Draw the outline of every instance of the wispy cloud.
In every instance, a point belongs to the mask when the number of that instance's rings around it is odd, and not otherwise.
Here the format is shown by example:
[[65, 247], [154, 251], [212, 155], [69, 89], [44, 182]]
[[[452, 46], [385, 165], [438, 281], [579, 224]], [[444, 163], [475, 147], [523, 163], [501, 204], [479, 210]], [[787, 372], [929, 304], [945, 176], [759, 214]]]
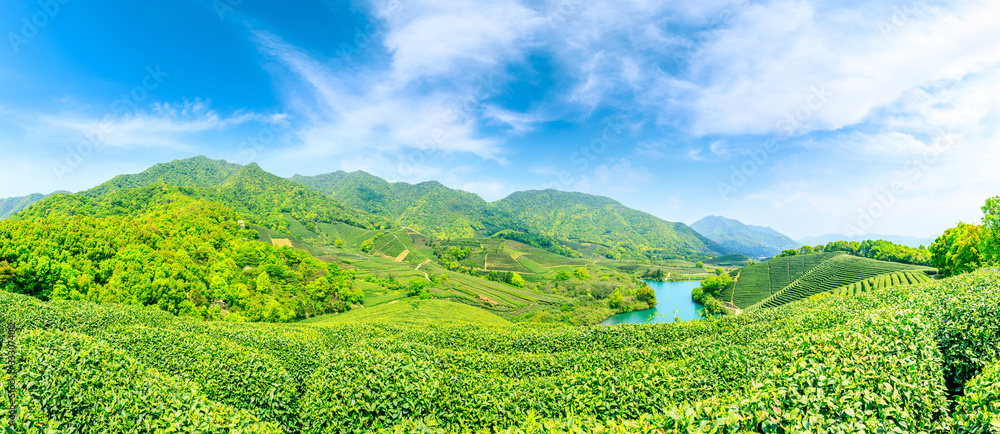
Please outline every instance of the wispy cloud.
[[393, 82], [386, 71], [370, 71], [361, 75], [328, 67], [322, 61], [287, 43], [277, 36], [263, 31], [254, 31], [257, 42], [270, 55], [277, 59], [295, 75], [296, 81], [287, 84], [290, 103], [305, 119], [300, 132], [301, 147], [293, 152], [314, 157], [321, 157], [369, 151], [392, 152], [407, 148], [412, 149], [470, 153], [485, 159], [501, 159], [501, 144], [496, 138], [486, 137], [479, 132], [480, 116], [484, 108], [482, 100], [496, 92], [494, 79], [487, 74], [472, 89], [443, 87], [424, 92]]
[[198, 138], [200, 134], [226, 130], [249, 122], [268, 123], [285, 123], [287, 115], [279, 114], [269, 116], [247, 112], [238, 112], [228, 116], [224, 116], [211, 109], [209, 101], [196, 100], [179, 104], [162, 103], [153, 105], [149, 110], [135, 112], [121, 116], [108, 115], [98, 118], [75, 115], [50, 116], [45, 114], [39, 118], [41, 127], [56, 129], [77, 137], [71, 138], [73, 142], [83, 139], [91, 140], [95, 147], [103, 147], [127, 149], [142, 148], [164, 148], [186, 150], [195, 150], [198, 146], [203, 144]]

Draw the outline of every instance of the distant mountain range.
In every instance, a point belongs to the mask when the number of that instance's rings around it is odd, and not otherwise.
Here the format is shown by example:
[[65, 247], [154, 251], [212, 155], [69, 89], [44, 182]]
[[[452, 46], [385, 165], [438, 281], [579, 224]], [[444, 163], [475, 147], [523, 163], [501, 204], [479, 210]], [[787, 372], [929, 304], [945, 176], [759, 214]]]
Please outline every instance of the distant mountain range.
[[[12, 216], [18, 212], [26, 208], [50, 195], [45, 195], [37, 193], [26, 196], [0, 199], [0, 220], [6, 219]], [[64, 191], [59, 191], [51, 194], [68, 193]]]
[[787, 236], [769, 227], [747, 225], [739, 221], [719, 216], [708, 216], [691, 225], [691, 228], [727, 249], [751, 257], [773, 257], [785, 250], [800, 248], [802, 244]]
[[[288, 180], [266, 172], [254, 163], [246, 166], [200, 157], [153, 165], [143, 173], [120, 175], [97, 187], [59, 200], [87, 206], [100, 206], [104, 214], [135, 212], [136, 203], [117, 203], [113, 192], [140, 188], [153, 201], [159, 194], [157, 186], [179, 186], [181, 194], [222, 204], [241, 214], [254, 224], [273, 230], [287, 231], [290, 226], [299, 224], [340, 223], [367, 229], [380, 229], [402, 226], [439, 238], [503, 237], [544, 246], [556, 243], [587, 245], [596, 253], [611, 258], [704, 258], [728, 254], [728, 250], [681, 223], [670, 222], [627, 207], [609, 198], [554, 190], [519, 192], [492, 204], [472, 193], [451, 189], [437, 182], [427, 182], [419, 184], [391, 183], [365, 172], [338, 172], [316, 176], [296, 176]], [[42, 199], [42, 194], [0, 201], [7, 217]]]
[[472, 193], [451, 189], [437, 182], [427, 182], [418, 184], [392, 183], [362, 171], [348, 173], [341, 171], [317, 176], [293, 176], [292, 180], [350, 206], [387, 218], [399, 224], [432, 236], [451, 238], [495, 235], [505, 231], [527, 232], [578, 243], [590, 243], [603, 245], [603, 255], [614, 257], [664, 257], [717, 256], [727, 254], [727, 250], [682, 223], [669, 222], [649, 214], [629, 208], [610, 198], [551, 190], [517, 192], [493, 204]]
[[803, 245], [808, 245], [812, 246], [829, 243], [835, 241], [854, 241], [861, 242], [867, 240], [883, 240], [898, 244], [914, 247], [924, 246], [928, 247], [937, 239], [933, 237], [924, 238], [911, 236], [903, 236], [875, 234], [869, 234], [853, 237], [837, 234], [827, 234], [816, 237], [808, 237], [798, 240]]
[[729, 251], [682, 223], [668, 222], [646, 213], [629, 208], [611, 198], [550, 190], [516, 192], [496, 203], [500, 209], [523, 220], [531, 230], [548, 235], [607, 245], [623, 257], [632, 249], [649, 250], [657, 256], [673, 255], [677, 252], [690, 252], [713, 256], [726, 255]]

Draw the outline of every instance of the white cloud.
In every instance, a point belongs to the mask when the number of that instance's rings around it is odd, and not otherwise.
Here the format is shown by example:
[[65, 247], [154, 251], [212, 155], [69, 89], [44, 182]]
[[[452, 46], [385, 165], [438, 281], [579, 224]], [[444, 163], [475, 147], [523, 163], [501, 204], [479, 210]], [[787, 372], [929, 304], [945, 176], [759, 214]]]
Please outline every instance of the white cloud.
[[543, 22], [536, 12], [515, 0], [503, 0], [488, 2], [453, 0], [415, 0], [406, 2], [399, 12], [387, 20], [388, 30], [383, 43], [392, 55], [393, 80], [399, 83], [408, 83], [426, 77], [452, 76], [461, 73], [467, 73], [471, 69], [491, 69], [520, 57], [524, 45], [535, 29]]
[[[484, 75], [468, 89], [442, 87], [428, 93], [421, 93], [407, 86], [397, 86], [383, 73], [373, 71], [359, 76], [351, 71], [333, 69], [274, 35], [259, 31], [254, 33], [260, 46], [291, 70], [306, 88], [300, 88], [299, 81], [290, 84], [298, 109], [307, 119], [299, 135], [302, 146], [292, 152], [306, 158], [318, 158], [367, 152], [406, 153], [399, 158], [412, 165], [441, 153], [461, 152], [474, 154], [484, 159], [502, 160], [500, 140], [479, 134], [479, 122], [485, 100], [496, 92], [492, 74]], [[523, 127], [524, 120], [510, 116], [509, 121]]]
[[[1000, 33], [995, 31], [995, 17], [1000, 16], [1000, 4], [993, 2], [963, 2], [952, 10], [926, 5], [912, 12], [903, 26], [895, 26], [884, 36], [879, 24], [892, 19], [893, 8], [881, 3], [862, 5], [859, 10], [802, 1], [775, 1], [750, 7], [712, 42], [702, 47], [692, 63], [691, 79], [701, 83], [701, 90], [693, 97], [698, 114], [694, 132], [734, 134], [782, 132], [778, 121], [790, 115], [797, 116], [798, 134], [816, 130], [833, 130], [865, 121], [878, 109], [891, 105], [909, 92], [961, 80], [976, 72], [1000, 64]], [[824, 88], [830, 93], [826, 103], [812, 96], [813, 90]]]
[[154, 104], [150, 110], [133, 112], [122, 116], [106, 115], [102, 118], [84, 117], [75, 115], [45, 116], [40, 117], [40, 127], [61, 129], [74, 138], [70, 139], [73, 143], [87, 139], [99, 147], [128, 149], [139, 148], [162, 148], [193, 151], [197, 149], [198, 142], [191, 139], [202, 133], [225, 130], [250, 122], [275, 123], [286, 123], [286, 116], [282, 114], [267, 116], [246, 112], [239, 112], [227, 117], [219, 115], [216, 111], [211, 110], [209, 101], [196, 100], [182, 104]]

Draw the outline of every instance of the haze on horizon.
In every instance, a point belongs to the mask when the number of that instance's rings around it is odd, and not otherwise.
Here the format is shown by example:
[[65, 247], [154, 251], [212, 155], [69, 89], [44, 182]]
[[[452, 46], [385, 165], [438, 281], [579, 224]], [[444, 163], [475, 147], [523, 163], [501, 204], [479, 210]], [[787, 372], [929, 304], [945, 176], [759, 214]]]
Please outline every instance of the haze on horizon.
[[118, 174], [139, 172], [154, 164], [199, 155], [259, 166], [280, 176], [363, 170], [392, 181], [437, 181], [496, 200], [518, 190], [549, 188], [605, 195], [670, 221], [690, 223], [710, 214], [774, 228], [796, 238], [857, 229], [892, 235], [935, 236], [958, 221], [978, 222], [983, 201], [998, 194], [1000, 91], [1000, 3], [985, 1], [875, 1], [869, 2], [708, 0], [699, 2], [585, 1], [575, 0], [473, 2], [469, 1], [383, 0], [338, 3], [296, 0], [276, 4], [230, 0], [135, 1], [11, 0], [0, 13], [0, 83], [0, 149], [6, 162], [0, 174], [0, 197], [88, 189]]

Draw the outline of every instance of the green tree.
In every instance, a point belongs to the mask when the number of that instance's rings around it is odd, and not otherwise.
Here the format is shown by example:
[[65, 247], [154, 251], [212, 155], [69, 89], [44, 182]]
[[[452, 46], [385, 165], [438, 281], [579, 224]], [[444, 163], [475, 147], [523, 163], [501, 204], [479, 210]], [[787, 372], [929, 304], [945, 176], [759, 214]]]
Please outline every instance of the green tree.
[[374, 243], [374, 238], [370, 238], [366, 240], [361, 244], [360, 249], [364, 252], [368, 253], [369, 252], [373, 249]]
[[270, 277], [266, 271], [261, 273], [260, 273], [256, 279], [256, 290], [261, 293], [268, 293], [271, 291], [272, 283]]
[[590, 276], [589, 272], [586, 267], [579, 267], [581, 268], [577, 268], [574, 272], [575, 277], [576, 277], [581, 280], [586, 280], [590, 278]]
[[416, 296], [422, 299], [429, 298], [429, 294], [426, 288], [427, 283], [423, 278], [411, 278], [409, 282], [408, 293], [411, 296]]
[[512, 273], [511, 281], [510, 284], [516, 287], [523, 288], [526, 284], [526, 283], [522, 276], [521, 276], [517, 273]]
[[624, 295], [620, 291], [616, 290], [609, 296], [609, 306], [613, 309], [619, 309], [624, 307], [625, 302]]
[[983, 238], [983, 226], [960, 223], [957, 227], [949, 229], [932, 244], [931, 248], [933, 265], [940, 270], [943, 275], [950, 276], [970, 272], [982, 266], [984, 260], [981, 250]]
[[698, 268], [704, 268], [705, 264], [701, 261], [697, 261], [695, 265]]

